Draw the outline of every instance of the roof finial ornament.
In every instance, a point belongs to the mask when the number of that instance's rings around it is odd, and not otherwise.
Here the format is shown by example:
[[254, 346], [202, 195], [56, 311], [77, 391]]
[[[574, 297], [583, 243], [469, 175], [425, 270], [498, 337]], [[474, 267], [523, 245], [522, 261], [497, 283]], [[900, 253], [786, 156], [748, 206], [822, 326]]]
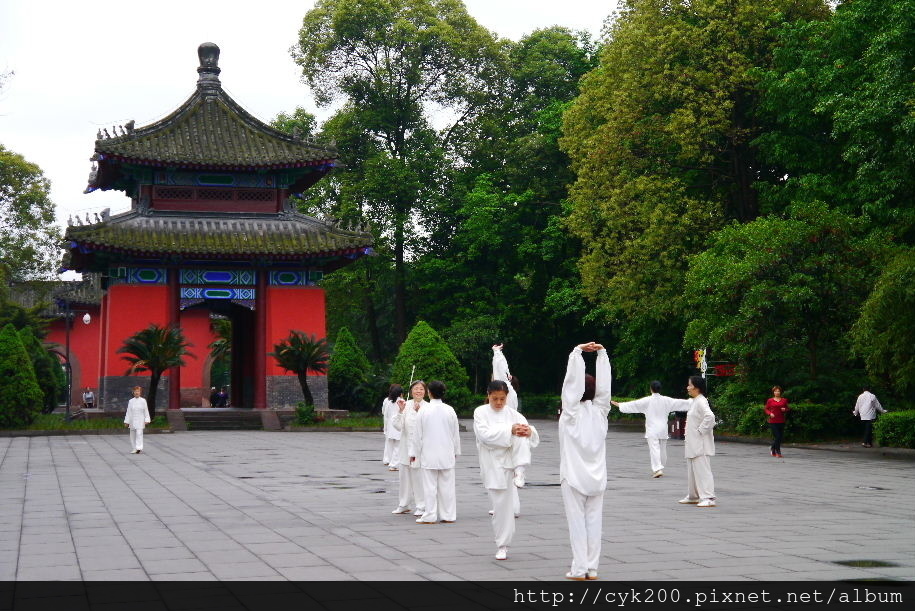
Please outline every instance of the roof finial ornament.
[[200, 61], [200, 65], [197, 70], [199, 75], [198, 84], [198, 89], [215, 89], [220, 87], [220, 82], [218, 76], [221, 71], [218, 65], [220, 50], [216, 44], [209, 42], [204, 42], [198, 48], [198, 56]]
[[100, 128], [97, 132], [97, 140], [101, 140], [103, 137], [103, 135], [101, 130]]

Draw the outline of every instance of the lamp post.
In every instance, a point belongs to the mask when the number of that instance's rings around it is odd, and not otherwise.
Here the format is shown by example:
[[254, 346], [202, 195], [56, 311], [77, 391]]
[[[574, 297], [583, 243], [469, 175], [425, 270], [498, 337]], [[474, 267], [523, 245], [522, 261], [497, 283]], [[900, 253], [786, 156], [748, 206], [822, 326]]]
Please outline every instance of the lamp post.
[[87, 325], [91, 323], [91, 316], [87, 310], [75, 310], [71, 309], [69, 301], [64, 301], [65, 319], [66, 345], [67, 384], [66, 413], [65, 419], [68, 423], [71, 419], [70, 405], [72, 397], [72, 368], [70, 358], [70, 332], [72, 324], [72, 317], [75, 312], [83, 312], [82, 322]]

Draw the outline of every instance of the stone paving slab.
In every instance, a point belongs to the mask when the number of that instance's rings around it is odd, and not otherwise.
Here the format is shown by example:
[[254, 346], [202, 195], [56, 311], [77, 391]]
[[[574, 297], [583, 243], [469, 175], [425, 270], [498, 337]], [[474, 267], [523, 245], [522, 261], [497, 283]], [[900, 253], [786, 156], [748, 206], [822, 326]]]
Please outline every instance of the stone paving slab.
[[[542, 438], [521, 494], [522, 513], [508, 561], [495, 561], [486, 492], [482, 489], [472, 432], [461, 433], [464, 454], [457, 464], [458, 523], [452, 525], [418, 526], [411, 515], [391, 515], [396, 504], [398, 475], [379, 463], [383, 441], [380, 433], [189, 432], [149, 437], [143, 455], [128, 455], [126, 439], [113, 436], [0, 437], [0, 579], [33, 580], [371, 580], [558, 580], [568, 569], [570, 552], [558, 481], [558, 449], [556, 422], [536, 422]], [[770, 458], [766, 447], [720, 440], [712, 463], [719, 503], [713, 510], [678, 505], [687, 484], [681, 441], [670, 440], [664, 478], [650, 479], [647, 448], [638, 428], [611, 427], [607, 445], [610, 479], [605, 501], [601, 577], [622, 580], [774, 580], [915, 579], [915, 462], [859, 451], [831, 452], [797, 446], [783, 459]], [[882, 568], [847, 567], [834, 563], [843, 560], [878, 560], [896, 565]]]

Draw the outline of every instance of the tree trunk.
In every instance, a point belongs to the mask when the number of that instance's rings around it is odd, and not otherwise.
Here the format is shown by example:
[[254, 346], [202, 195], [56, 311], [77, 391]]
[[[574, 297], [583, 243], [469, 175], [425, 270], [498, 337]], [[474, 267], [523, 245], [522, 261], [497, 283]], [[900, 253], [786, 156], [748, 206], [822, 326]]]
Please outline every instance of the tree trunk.
[[151, 419], [155, 419], [156, 407], [156, 400], [158, 383], [161, 378], [162, 373], [152, 372], [150, 379], [150, 383], [147, 395], [147, 402]]
[[314, 406], [314, 401], [307, 382], [307, 374], [303, 373], [304, 374], [297, 374], [300, 385], [302, 389], [305, 404]]
[[405, 284], [404, 245], [404, 231], [402, 222], [398, 222], [395, 228], [395, 274], [394, 283], [395, 317], [395, 329], [397, 344], [402, 344], [406, 337]]

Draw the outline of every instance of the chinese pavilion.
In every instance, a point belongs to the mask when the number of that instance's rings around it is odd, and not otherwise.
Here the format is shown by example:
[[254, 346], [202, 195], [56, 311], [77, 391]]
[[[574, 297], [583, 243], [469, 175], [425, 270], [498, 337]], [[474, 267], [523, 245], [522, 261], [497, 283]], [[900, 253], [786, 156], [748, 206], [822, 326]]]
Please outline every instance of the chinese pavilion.
[[[85, 387], [96, 389], [100, 407], [122, 408], [137, 378], [125, 375], [128, 363], [116, 352], [126, 338], [153, 323], [179, 326], [193, 347], [185, 367], [171, 369], [162, 379], [162, 395], [168, 396], [168, 407], [200, 407], [211, 386], [209, 345], [215, 338], [210, 323], [213, 316], [232, 320], [231, 405], [239, 407], [289, 407], [302, 399], [296, 376], [286, 374], [267, 353], [293, 329], [325, 337], [325, 292], [315, 284], [324, 274], [371, 252], [371, 235], [363, 230], [347, 229], [298, 213], [289, 198], [308, 189], [336, 166], [336, 149], [281, 132], [254, 118], [223, 91], [219, 78], [219, 47], [209, 42], [200, 46], [197, 90], [175, 112], [148, 126], [135, 128], [132, 121], [111, 134], [99, 132], [87, 191], [119, 189], [131, 198], [131, 210], [122, 214], [97, 216], [94, 222], [71, 224], [66, 230], [63, 268], [100, 277], [98, 303], [77, 303], [74, 312], [91, 312], [92, 324], [70, 323], [73, 397]], [[326, 383], [322, 375], [309, 377], [318, 408], [327, 407]], [[64, 320], [53, 328], [51, 339], [63, 345]]]

